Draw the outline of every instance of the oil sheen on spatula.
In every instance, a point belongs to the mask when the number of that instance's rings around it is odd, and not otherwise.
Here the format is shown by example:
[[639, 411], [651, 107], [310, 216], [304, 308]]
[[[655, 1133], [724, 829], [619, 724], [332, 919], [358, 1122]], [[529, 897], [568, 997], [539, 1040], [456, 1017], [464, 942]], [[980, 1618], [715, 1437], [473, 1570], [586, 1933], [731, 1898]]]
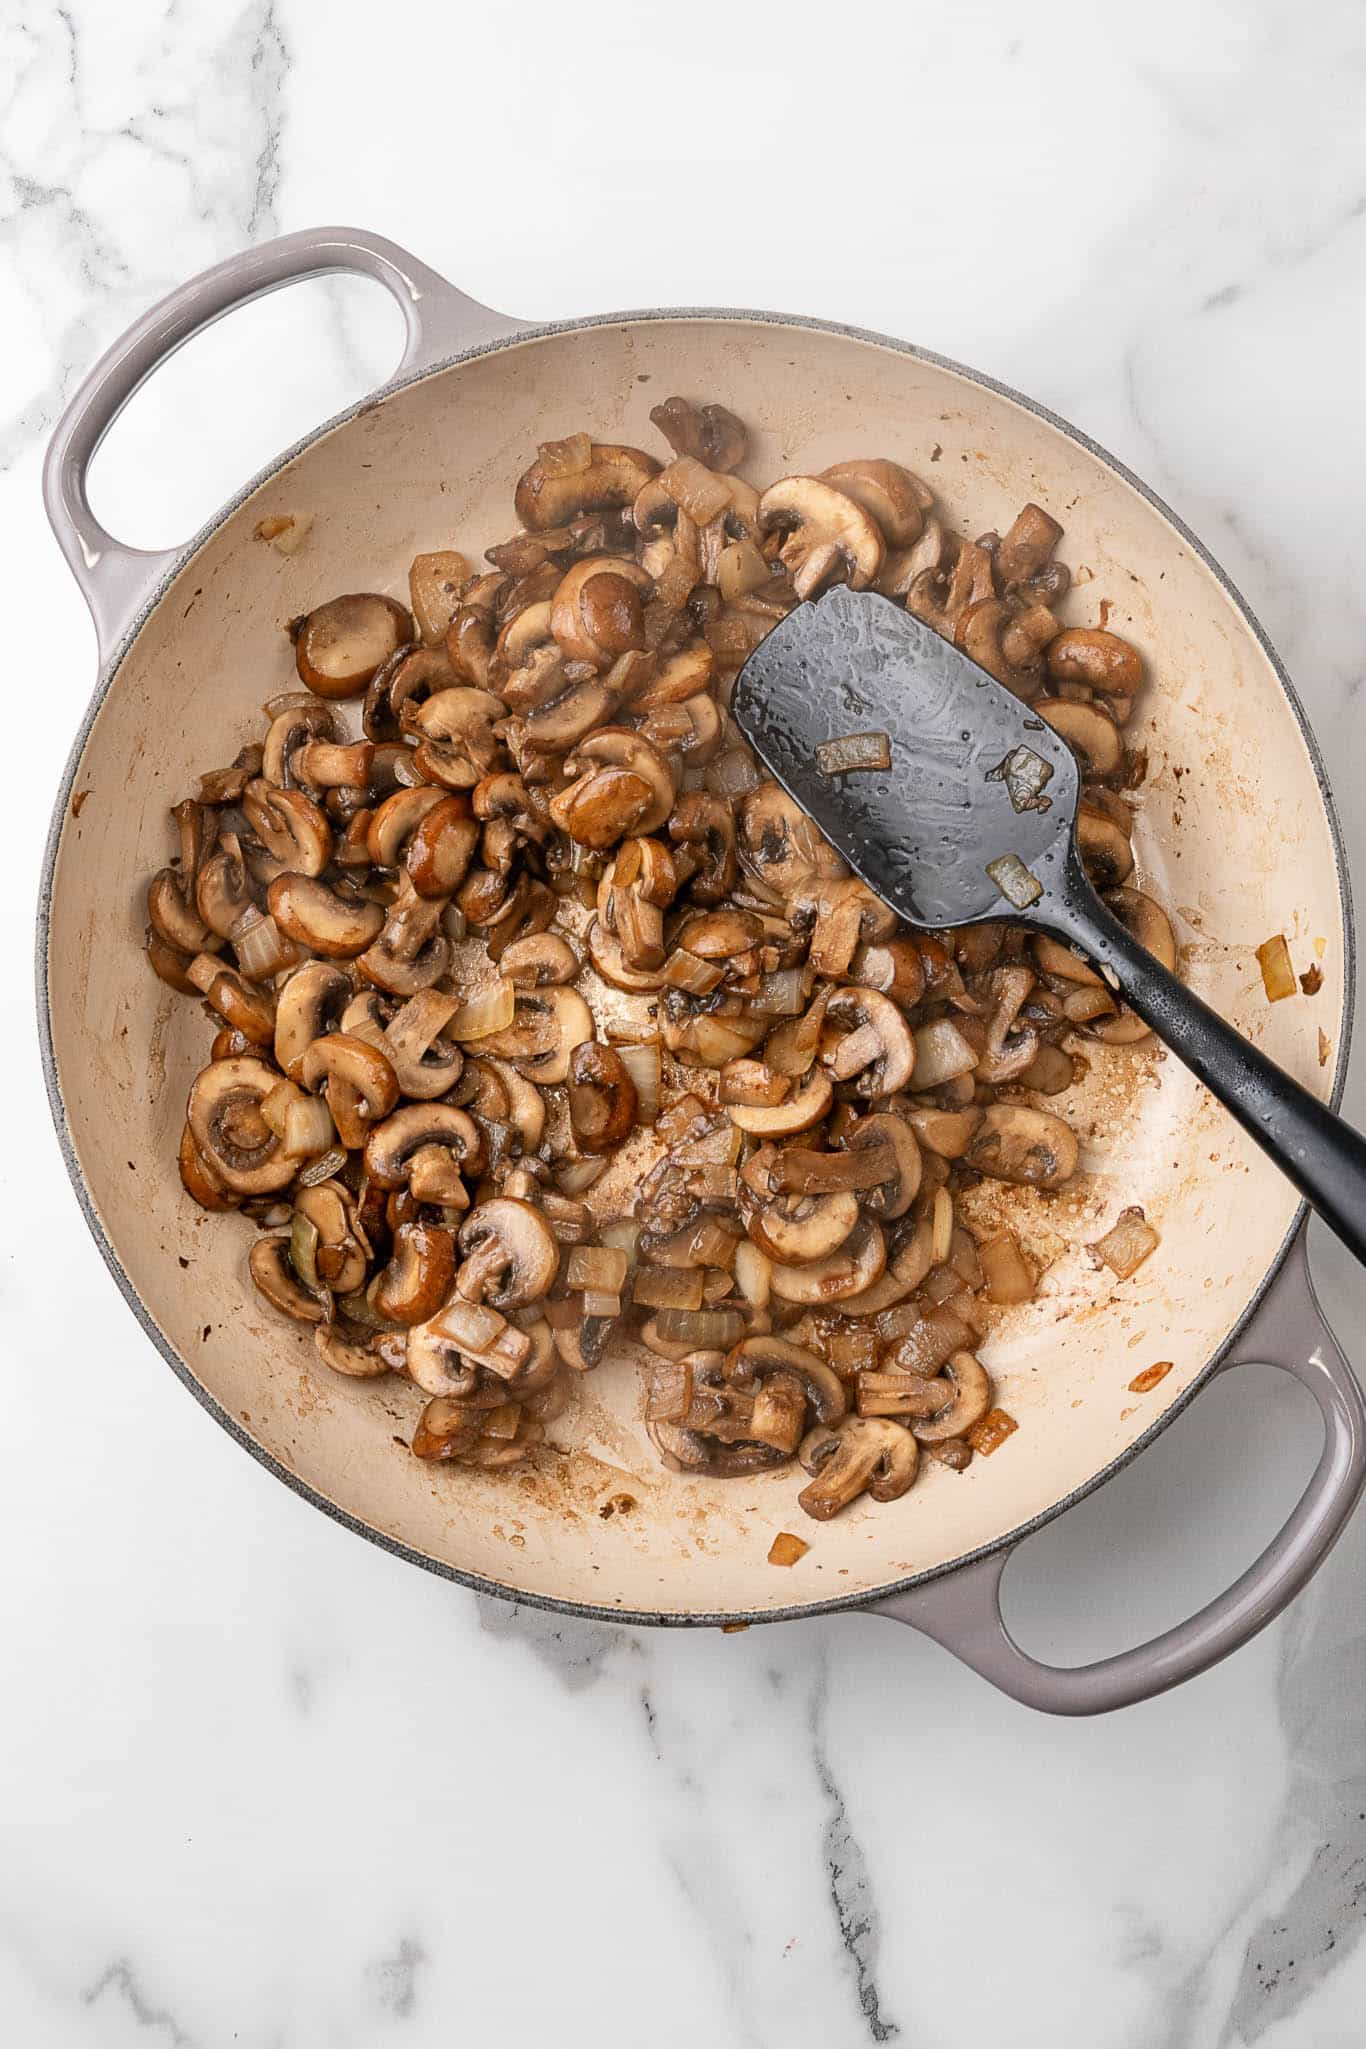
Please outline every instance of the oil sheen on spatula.
[[[905, 920], [927, 928], [1014, 916], [1052, 928], [1064, 894], [1079, 787], [1077, 764], [1069, 747], [1040, 717], [938, 634], [888, 599], [839, 587], [795, 610], [761, 642], [737, 678], [731, 706], [738, 725], [767, 768], [809, 814], [856, 873]], [[881, 758], [878, 741], [855, 746], [851, 736], [886, 735], [885, 767], [839, 769], [845, 757]]]

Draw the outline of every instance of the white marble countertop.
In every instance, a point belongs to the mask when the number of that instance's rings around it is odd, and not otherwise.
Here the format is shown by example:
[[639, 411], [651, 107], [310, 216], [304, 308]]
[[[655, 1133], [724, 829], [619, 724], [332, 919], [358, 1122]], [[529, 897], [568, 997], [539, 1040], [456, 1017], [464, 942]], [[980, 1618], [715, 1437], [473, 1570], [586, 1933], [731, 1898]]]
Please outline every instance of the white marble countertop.
[[[303, 1505], [208, 1424], [128, 1317], [78, 1218], [38, 1082], [26, 955], [38, 851], [51, 793], [93, 677], [93, 637], [37, 506], [39, 454], [61, 398], [100, 347], [163, 290], [253, 238], [333, 219], [386, 231], [490, 304], [535, 317], [656, 303], [738, 303], [820, 313], [914, 338], [1029, 391], [1120, 454], [1187, 517], [1240, 584], [1289, 662], [1333, 769], [1359, 888], [1366, 877], [1366, 612], [1358, 542], [1366, 448], [1358, 317], [1366, 284], [1366, 20], [1358, 7], [1250, 0], [1124, 9], [942, 1], [830, 11], [505, 8], [213, 0], [17, 1], [0, 18], [0, 292], [7, 368], [0, 405], [0, 528], [7, 599], [9, 971], [0, 990], [9, 1139], [0, 1166], [0, 1641], [0, 2038], [20, 2049], [322, 2049], [637, 2042], [798, 2049], [894, 2040], [948, 2049], [1089, 2043], [1101, 2049], [1358, 2049], [1366, 1991], [1366, 1514], [1292, 1613], [1227, 1665], [1164, 1700], [1092, 1725], [1055, 1724], [1003, 1701], [928, 1642], [869, 1617], [717, 1635], [632, 1633], [479, 1601], [358, 1542]], [[1014, 1572], [1013, 1616], [1029, 1645], [1064, 1660], [1121, 1647], [1217, 1590], [1281, 1518], [1315, 1455], [1307, 1403], [1260, 1369], [1204, 1396], [1139, 1464], [1040, 1538]], [[125, 539], [163, 545], [189, 533], [251, 468], [384, 375], [398, 353], [391, 310], [360, 284], [308, 287], [239, 316], [176, 361], [113, 437], [96, 479], [97, 509]], [[1315, 1271], [1347, 1345], [1366, 1355], [1359, 1276], [1319, 1237]]]

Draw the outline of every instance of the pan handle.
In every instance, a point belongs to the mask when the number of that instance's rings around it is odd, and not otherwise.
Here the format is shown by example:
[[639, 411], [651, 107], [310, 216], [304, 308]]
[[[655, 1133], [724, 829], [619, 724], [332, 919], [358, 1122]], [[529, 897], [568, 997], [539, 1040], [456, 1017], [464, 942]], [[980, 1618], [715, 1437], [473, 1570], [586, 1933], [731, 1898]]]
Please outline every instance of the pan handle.
[[1366, 1408], [1361, 1389], [1319, 1306], [1308, 1270], [1303, 1225], [1278, 1275], [1220, 1370], [1254, 1362], [1276, 1364], [1300, 1379], [1317, 1401], [1324, 1423], [1324, 1447], [1306, 1491], [1276, 1537], [1231, 1587], [1190, 1618], [1133, 1650], [1079, 1667], [1059, 1667], [1036, 1661], [1011, 1638], [1002, 1615], [998, 1593], [1011, 1546], [926, 1585], [877, 1604], [875, 1609], [934, 1638], [1006, 1694], [1043, 1712], [1073, 1716], [1103, 1713], [1153, 1697], [1202, 1672], [1247, 1642], [1279, 1613], [1313, 1576], [1341, 1532], [1366, 1483]]
[[390, 240], [353, 228], [327, 227], [302, 231], [244, 250], [193, 278], [150, 309], [99, 359], [66, 407], [50, 442], [43, 477], [44, 500], [53, 530], [93, 616], [102, 663], [112, 653], [152, 590], [166, 577], [183, 550], [150, 551], [128, 547], [112, 537], [95, 518], [87, 497], [87, 471], [97, 448], [123, 407], [152, 372], [186, 341], [232, 309], [269, 292], [316, 274], [347, 272], [372, 278], [388, 291], [403, 313], [407, 342], [395, 381], [479, 342], [512, 335], [526, 325], [479, 304]]

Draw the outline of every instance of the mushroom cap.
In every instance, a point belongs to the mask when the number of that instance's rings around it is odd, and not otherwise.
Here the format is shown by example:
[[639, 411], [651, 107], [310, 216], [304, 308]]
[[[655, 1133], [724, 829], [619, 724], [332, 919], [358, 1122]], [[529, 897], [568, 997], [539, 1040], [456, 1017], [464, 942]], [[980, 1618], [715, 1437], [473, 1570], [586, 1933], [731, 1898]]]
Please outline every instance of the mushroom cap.
[[1118, 772], [1123, 762], [1123, 745], [1119, 729], [1114, 720], [1100, 705], [1060, 699], [1039, 699], [1034, 710], [1080, 755], [1086, 774], [1095, 777], [1108, 777]]
[[[521, 1307], [545, 1295], [555, 1279], [559, 1257], [557, 1244], [544, 1218], [528, 1202], [501, 1196], [479, 1205], [465, 1220], [458, 1235], [461, 1249], [467, 1256], [456, 1283], [461, 1294], [484, 1301], [500, 1310]], [[477, 1282], [478, 1296], [468, 1292]]]
[[1078, 851], [1093, 885], [1103, 891], [1111, 891], [1127, 882], [1133, 871], [1134, 861], [1132, 845], [1127, 835], [1109, 815], [1083, 798], [1078, 804], [1075, 833]]
[[847, 1036], [836, 1045], [827, 1060], [836, 1077], [846, 1080], [858, 1073], [858, 1093], [874, 1098], [896, 1093], [908, 1084], [915, 1065], [915, 1043], [903, 1014], [889, 998], [876, 991], [860, 987], [848, 987], [835, 992], [826, 1008], [827, 1019], [846, 1028]]
[[300, 1078], [304, 1086], [315, 1092], [327, 1088], [331, 1100], [332, 1084], [340, 1084], [352, 1092], [360, 1103], [361, 1113], [368, 1122], [385, 1117], [398, 1101], [398, 1084], [394, 1070], [386, 1055], [368, 1042], [345, 1033], [336, 1032], [314, 1042], [303, 1056]]
[[961, 1437], [986, 1415], [991, 1405], [992, 1393], [989, 1376], [973, 1353], [959, 1350], [951, 1356], [942, 1370], [951, 1383], [951, 1396], [946, 1405], [929, 1417], [915, 1417], [910, 1424], [914, 1436], [922, 1443], [940, 1443]]
[[314, 1041], [336, 1027], [353, 995], [355, 987], [348, 972], [328, 961], [318, 960], [305, 962], [291, 972], [277, 994], [274, 1048], [277, 1062], [287, 1076], [298, 1081], [304, 1056]]
[[1141, 688], [1143, 680], [1143, 661], [1138, 649], [1119, 636], [1100, 628], [1065, 628], [1049, 643], [1046, 655], [1048, 673], [1054, 680], [1079, 682], [1108, 695], [1131, 697]]
[[888, 1418], [848, 1416], [835, 1426], [818, 1425], [803, 1442], [800, 1455], [803, 1466], [815, 1476], [797, 1498], [804, 1511], [816, 1520], [830, 1520], [863, 1491], [879, 1503], [897, 1499], [911, 1487], [918, 1469], [919, 1448], [910, 1431]]
[[517, 516], [533, 533], [564, 525], [582, 513], [623, 508], [633, 503], [640, 490], [658, 471], [661, 465], [646, 453], [629, 445], [591, 443], [587, 466], [567, 474], [546, 461], [543, 451], [517, 482], [514, 500]]
[[579, 777], [600, 769], [616, 769], [639, 779], [647, 788], [651, 801], [629, 826], [633, 837], [643, 837], [663, 826], [675, 804], [675, 781], [667, 760], [644, 738], [627, 727], [605, 727], [582, 740], [565, 762], [566, 773]]
[[295, 641], [295, 662], [301, 680], [321, 697], [336, 699], [361, 694], [385, 659], [416, 636], [411, 614], [393, 599], [371, 593], [341, 595], [317, 608], [304, 620]]
[[782, 549], [783, 559], [794, 567], [794, 587], [800, 597], [810, 596], [841, 567], [851, 589], [868, 589], [881, 569], [885, 550], [881, 533], [871, 515], [849, 495], [816, 477], [797, 475], [780, 480], [763, 493], [759, 505], [759, 523], [764, 532], [780, 527], [797, 529]]
[[450, 1231], [420, 1220], [400, 1223], [395, 1231], [391, 1259], [370, 1284], [369, 1298], [375, 1311], [388, 1320], [408, 1327], [426, 1321], [442, 1307], [450, 1292], [456, 1272], [455, 1241]]
[[283, 1187], [293, 1178], [299, 1162], [283, 1152], [280, 1142], [260, 1117], [259, 1104], [281, 1079], [275, 1069], [259, 1058], [241, 1057], [212, 1062], [194, 1079], [187, 1106], [187, 1125], [211, 1175], [238, 1196], [265, 1194]]
[[268, 907], [279, 928], [291, 939], [328, 958], [353, 958], [366, 950], [378, 936], [385, 922], [385, 912], [378, 904], [342, 898], [320, 880], [295, 873], [283, 873], [270, 882], [267, 893]]
[[809, 1349], [772, 1334], [764, 1334], [742, 1339], [726, 1356], [726, 1375], [731, 1380], [742, 1380], [776, 1371], [794, 1374], [801, 1380], [808, 1401], [820, 1422], [827, 1425], [837, 1422], [848, 1412], [848, 1394], [834, 1369]]
[[1076, 1170], [1079, 1156], [1078, 1142], [1069, 1125], [1056, 1115], [1021, 1103], [989, 1103], [963, 1158], [968, 1166], [995, 1179], [1052, 1190], [1063, 1186]]
[[477, 1125], [467, 1111], [446, 1102], [422, 1102], [405, 1104], [374, 1125], [365, 1142], [365, 1168], [372, 1181], [382, 1188], [394, 1190], [407, 1184], [414, 1155], [427, 1146], [444, 1148], [470, 1174], [478, 1173], [483, 1157], [483, 1141]]
[[279, 788], [262, 777], [247, 784], [241, 807], [251, 832], [272, 857], [292, 873], [313, 877], [321, 876], [333, 855], [334, 839], [326, 814], [301, 788]]
[[887, 545], [907, 548], [919, 538], [924, 524], [924, 516], [934, 501], [934, 494], [915, 476], [899, 464], [884, 458], [861, 458], [842, 461], [823, 469], [819, 478], [859, 504], [876, 523]]

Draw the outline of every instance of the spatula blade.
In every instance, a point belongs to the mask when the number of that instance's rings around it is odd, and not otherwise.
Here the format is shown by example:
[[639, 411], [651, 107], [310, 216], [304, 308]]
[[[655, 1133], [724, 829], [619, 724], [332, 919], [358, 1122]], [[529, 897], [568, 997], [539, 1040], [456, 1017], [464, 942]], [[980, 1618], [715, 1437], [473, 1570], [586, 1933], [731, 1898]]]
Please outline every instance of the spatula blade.
[[[1077, 763], [1069, 747], [1043, 720], [954, 646], [889, 599], [840, 587], [796, 609], [765, 638], [736, 679], [731, 708], [737, 724], [771, 774], [813, 818], [853, 870], [905, 920], [931, 928], [1017, 915], [1047, 922], [1049, 902], [1062, 894], [1078, 793]], [[819, 767], [817, 748], [855, 732], [887, 734], [890, 767], [830, 774]], [[987, 867], [1012, 855], [1039, 887], [1039, 896], [1028, 907], [1006, 895]], [[1014, 896], [1030, 888], [1007, 861]]]

